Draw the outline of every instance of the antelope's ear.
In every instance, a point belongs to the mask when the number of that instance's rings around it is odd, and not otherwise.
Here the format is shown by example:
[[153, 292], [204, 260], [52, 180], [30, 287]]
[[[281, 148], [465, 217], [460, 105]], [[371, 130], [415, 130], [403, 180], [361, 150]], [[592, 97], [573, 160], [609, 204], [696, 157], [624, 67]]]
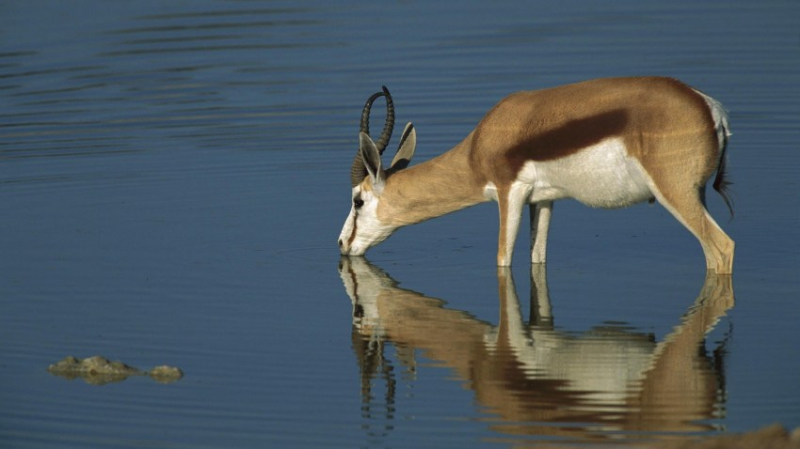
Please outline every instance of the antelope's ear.
[[391, 170], [401, 170], [408, 166], [414, 154], [416, 147], [416, 133], [413, 125], [410, 121], [405, 127], [400, 141], [399, 148], [390, 165]]
[[373, 140], [365, 133], [361, 132], [359, 135], [360, 139], [359, 150], [362, 160], [369, 175], [371, 177], [374, 188], [378, 189], [384, 185], [386, 174], [382, 167], [381, 156]]

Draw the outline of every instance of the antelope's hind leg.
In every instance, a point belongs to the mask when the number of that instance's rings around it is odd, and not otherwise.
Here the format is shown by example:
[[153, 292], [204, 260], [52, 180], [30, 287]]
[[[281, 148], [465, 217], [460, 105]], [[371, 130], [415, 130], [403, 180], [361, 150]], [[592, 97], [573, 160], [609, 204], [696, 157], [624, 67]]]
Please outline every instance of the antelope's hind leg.
[[699, 188], [676, 189], [673, 187], [681, 184], [672, 184], [673, 189], [662, 189], [656, 181], [657, 190], [655, 195], [659, 202], [680, 222], [690, 231], [694, 234], [701, 244], [706, 260], [707, 269], [712, 270], [719, 274], [732, 274], [732, 269], [735, 245], [733, 240], [723, 231], [711, 216], [703, 203], [704, 186]]

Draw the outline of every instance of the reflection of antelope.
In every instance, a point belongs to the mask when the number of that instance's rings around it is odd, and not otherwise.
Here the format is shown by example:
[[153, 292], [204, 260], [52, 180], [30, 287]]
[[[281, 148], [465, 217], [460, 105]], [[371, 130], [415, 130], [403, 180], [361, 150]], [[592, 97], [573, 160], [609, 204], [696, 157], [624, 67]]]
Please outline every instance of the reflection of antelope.
[[[498, 269], [499, 294], [501, 310], [498, 327], [479, 321], [463, 312], [444, 308], [443, 301], [401, 288], [386, 274], [361, 258], [341, 258], [340, 274], [354, 307], [354, 343], [362, 368], [362, 391], [368, 393], [378, 366], [389, 367], [383, 353], [384, 343], [390, 343], [401, 350], [400, 359], [406, 365], [412, 365], [414, 350], [453, 369], [475, 394], [478, 401], [503, 420], [493, 428], [504, 433], [561, 436], [583, 440], [610, 437], [607, 432], [624, 432], [628, 438], [636, 433], [683, 432], [709, 430], [710, 426], [700, 421], [716, 417], [724, 388], [723, 351], [715, 351], [713, 360], [702, 350], [705, 336], [733, 304], [731, 277], [709, 274], [698, 297], [671, 334], [659, 342], [650, 335], [615, 327], [599, 327], [581, 334], [564, 333], [553, 328], [543, 267], [535, 268], [532, 284], [531, 323], [524, 323], [512, 277], [508, 269]], [[388, 369], [381, 371], [392, 393], [396, 382]], [[393, 394], [386, 393], [386, 405], [393, 404]]]
[[[374, 94], [366, 103], [362, 116], [359, 148], [351, 172], [352, 206], [337, 242], [343, 255], [363, 255], [368, 248], [384, 240], [398, 228], [432, 218], [492, 199], [499, 203], [500, 223], [497, 266], [509, 266], [524, 205], [531, 205], [531, 261], [545, 263], [547, 237], [553, 201], [570, 197], [592, 207], [616, 208], [656, 199], [698, 238], [705, 254], [707, 269], [724, 275], [732, 272], [734, 244], [709, 215], [705, 207], [705, 185], [716, 170], [717, 174], [713, 185], [730, 206], [724, 191], [724, 153], [729, 134], [726, 113], [717, 101], [674, 79], [648, 77], [602, 79], [537, 91], [521, 92], [508, 96], [490, 110], [473, 131], [453, 149], [425, 163], [406, 169], [416, 147], [416, 133], [410, 123], [405, 128], [397, 155], [386, 170], [380, 158], [389, 141], [394, 123], [393, 103], [388, 90]], [[387, 120], [377, 144], [370, 138], [368, 121], [371, 104], [381, 95], [387, 98]]]

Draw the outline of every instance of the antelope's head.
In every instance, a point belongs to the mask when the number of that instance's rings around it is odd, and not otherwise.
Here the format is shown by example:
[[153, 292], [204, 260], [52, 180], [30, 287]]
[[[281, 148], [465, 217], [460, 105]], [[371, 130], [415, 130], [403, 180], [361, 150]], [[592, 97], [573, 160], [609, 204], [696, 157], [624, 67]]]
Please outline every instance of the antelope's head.
[[[390, 194], [384, 196], [387, 181], [392, 174], [406, 167], [409, 163], [416, 147], [416, 135], [412, 124], [408, 123], [404, 130], [398, 150], [388, 169], [383, 168], [381, 157], [390, 140], [395, 120], [393, 100], [385, 85], [382, 92], [378, 92], [369, 97], [362, 112], [359, 136], [359, 148], [351, 169], [351, 209], [340, 234], [338, 244], [342, 255], [362, 256], [369, 248], [387, 239], [398, 226], [381, 217], [381, 201], [391, 202]], [[387, 112], [384, 128], [377, 142], [373, 141], [369, 132], [369, 119], [371, 107], [375, 100], [381, 96], [385, 97]]]

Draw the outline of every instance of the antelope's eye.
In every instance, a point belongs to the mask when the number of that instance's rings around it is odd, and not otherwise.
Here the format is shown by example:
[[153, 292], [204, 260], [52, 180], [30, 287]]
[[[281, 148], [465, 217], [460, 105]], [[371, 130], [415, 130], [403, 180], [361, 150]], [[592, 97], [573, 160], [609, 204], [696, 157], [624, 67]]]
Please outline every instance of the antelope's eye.
[[362, 199], [358, 198], [357, 198], [353, 200], [353, 203], [356, 209], [357, 209], [361, 208], [364, 204], [364, 202]]

